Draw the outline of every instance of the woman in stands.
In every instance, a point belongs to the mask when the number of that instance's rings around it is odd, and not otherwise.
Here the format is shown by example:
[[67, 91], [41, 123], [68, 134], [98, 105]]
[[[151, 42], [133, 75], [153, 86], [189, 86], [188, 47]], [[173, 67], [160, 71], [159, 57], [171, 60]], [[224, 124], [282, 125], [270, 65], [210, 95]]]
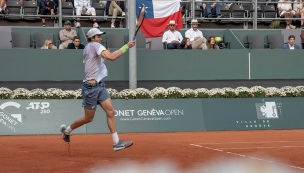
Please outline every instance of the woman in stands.
[[53, 45], [53, 41], [51, 40], [46, 40], [44, 46], [40, 49], [57, 49], [57, 47]]
[[207, 41], [207, 44], [202, 48], [205, 50], [215, 49], [219, 49], [219, 48], [215, 41], [215, 37], [214, 36], [210, 36]]
[[[283, 3], [278, 3], [278, 8], [280, 17], [289, 18], [293, 18], [293, 16], [295, 13], [292, 9], [291, 3], [285, 3], [289, 1], [287, 0], [281, 0], [278, 2], [285, 2]], [[292, 21], [293, 20], [286, 20], [286, 25], [287, 23], [286, 29], [296, 29], [296, 26], [291, 25]]]
[[178, 48], [179, 49], [192, 49], [192, 45], [190, 43], [190, 39], [187, 37], [185, 37], [182, 41]]
[[[303, 18], [304, 18], [304, 10], [303, 6], [304, 4], [298, 3], [294, 3], [293, 5], [293, 9], [295, 12], [296, 17]], [[301, 20], [301, 28], [304, 29], [304, 24], [303, 26], [304, 20]], [[302, 0], [296, 0], [296, 2], [302, 2]]]

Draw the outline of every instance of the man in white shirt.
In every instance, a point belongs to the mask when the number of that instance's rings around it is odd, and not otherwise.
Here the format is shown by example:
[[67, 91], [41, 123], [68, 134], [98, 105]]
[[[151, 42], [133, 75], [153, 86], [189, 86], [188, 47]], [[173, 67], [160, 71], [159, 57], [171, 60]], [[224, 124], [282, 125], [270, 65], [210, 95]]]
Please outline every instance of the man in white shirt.
[[289, 43], [284, 45], [283, 45], [281, 49], [300, 49], [300, 47], [298, 45], [294, 44], [295, 40], [295, 36], [294, 35], [290, 35], [288, 39], [289, 39]]
[[[293, 18], [293, 16], [295, 13], [292, 9], [291, 3], [285, 3], [289, 1], [287, 0], [281, 0], [278, 2], [286, 2], [284, 3], [278, 3], [278, 8], [280, 17], [289, 18]], [[292, 21], [293, 20], [286, 20], [286, 25], [287, 23], [286, 29], [296, 29], [296, 26], [291, 25]]]
[[132, 141], [124, 142], [118, 138], [118, 137], [115, 119], [115, 113], [109, 93], [105, 87], [105, 83], [101, 80], [108, 75], [107, 69], [104, 63], [107, 60], [113, 61], [121, 56], [130, 48], [134, 47], [136, 41], [130, 41], [120, 49], [113, 52], [112, 53], [108, 50], [101, 44], [100, 45], [102, 39], [101, 35], [105, 33], [96, 28], [93, 28], [88, 31], [87, 36], [86, 34], [88, 43], [83, 51], [84, 61], [84, 78], [82, 87], [82, 91], [83, 101], [82, 105], [84, 108], [85, 115], [83, 117], [79, 118], [73, 122], [70, 126], [62, 125], [60, 126], [60, 130], [62, 134], [62, 139], [66, 142], [70, 142], [71, 132], [85, 124], [89, 123], [93, 120], [97, 106], [100, 105], [105, 112], [107, 117], [107, 123], [112, 136], [113, 142], [113, 150], [118, 151], [130, 147], [133, 143]]
[[204, 38], [202, 33], [201, 31], [197, 29], [199, 23], [198, 23], [197, 19], [195, 19], [191, 20], [191, 22], [192, 28], [186, 31], [185, 36], [186, 38], [187, 36], [190, 40], [191, 46], [192, 44], [192, 49], [202, 49], [206, 44], [206, 38]]
[[169, 24], [166, 25], [169, 25], [170, 30], [166, 31], [163, 36], [162, 43], [168, 42], [167, 43], [167, 48], [170, 49], [177, 49], [179, 46], [183, 38], [180, 32], [175, 30], [175, 26], [177, 25], [174, 20], [170, 20]]

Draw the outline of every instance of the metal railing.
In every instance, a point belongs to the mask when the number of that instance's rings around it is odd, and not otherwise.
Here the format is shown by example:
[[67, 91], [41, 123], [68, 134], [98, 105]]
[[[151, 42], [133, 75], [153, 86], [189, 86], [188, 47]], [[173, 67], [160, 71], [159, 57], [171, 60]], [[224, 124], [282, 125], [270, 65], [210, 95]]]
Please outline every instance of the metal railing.
[[[106, 19], [111, 19], [115, 17], [111, 16], [85, 16], [67, 15], [62, 15], [62, 2], [63, 1], [59, 0], [58, 7], [58, 12], [57, 10], [58, 15], [39, 15], [41, 14], [36, 15], [18, 14], [0, 14], [0, 17], [18, 17], [22, 18], [31, 17], [36, 17], [38, 18], [45, 17], [57, 19], [59, 23], [58, 27], [61, 28], [62, 26], [62, 19], [65, 18], [74, 18], [72, 19], [80, 18], [80, 19], [84, 18], [88, 19], [86, 18]], [[116, 1], [125, 1], [125, 7], [126, 9], [128, 5], [128, 1], [126, 0], [115, 0]], [[114, 18], [118, 19], [125, 19], [127, 18], [127, 14], [126, 12], [126, 17], [124, 17], [118, 16]], [[21, 10], [19, 11], [23, 11], [23, 7], [21, 5]], [[114, 0], [110, 0], [110, 1], [114, 1]], [[105, 9], [106, 11], [106, 6]], [[39, 6], [38, 8], [40, 8]]]
[[[247, 16], [243, 18], [231, 18], [233, 17], [225, 18], [220, 18], [220, 20], [227, 21], [227, 20], [232, 21], [236, 21], [253, 22], [253, 29], [257, 29], [257, 22], [259, 21], [280, 20], [304, 20], [304, 18], [258, 18], [257, 15], [257, 4], [271, 4], [288, 3], [292, 4], [296, 3], [303, 4], [304, 2], [283, 2], [261, 1], [254, 0], [250, 1], [202, 1], [192, 0], [188, 0], [186, 1], [181, 1], [181, 3], [190, 3], [191, 9], [191, 14], [188, 18], [188, 15], [185, 15], [185, 20], [187, 21], [191, 19], [195, 18], [201, 20], [217, 20], [217, 18], [210, 18], [204, 17], [196, 18], [195, 15], [195, 6], [197, 2], [202, 3], [212, 3], [233, 4], [244, 4], [249, 3], [254, 5], [254, 9], [252, 18], [247, 15]], [[62, 2], [59, 0], [58, 9], [58, 15], [39, 15], [41, 14], [36, 15], [16, 14], [0, 14], [0, 17], [16, 17], [18, 16], [22, 18], [31, 17], [47, 17], [57, 19], [59, 23], [58, 27], [62, 27], [62, 22], [63, 18], [71, 18], [75, 19], [78, 18], [82, 19], [86, 18], [107, 19], [111, 19], [115, 17], [111, 16], [86, 16], [66, 15], [62, 15]], [[126, 12], [126, 16], [124, 17], [117, 16], [116, 18], [119, 19], [126, 19], [127, 28], [129, 28], [128, 25], [128, 12], [125, 10]], [[128, 0], [116, 0], [119, 1], [125, 1], [125, 9], [126, 9], [127, 9], [128, 5]], [[188, 14], [189, 13], [186, 8], [186, 13]], [[187, 27], [187, 23], [186, 21], [186, 29]], [[106, 6], [105, 9], [106, 11]], [[277, 8], [276, 11], [277, 13]]]

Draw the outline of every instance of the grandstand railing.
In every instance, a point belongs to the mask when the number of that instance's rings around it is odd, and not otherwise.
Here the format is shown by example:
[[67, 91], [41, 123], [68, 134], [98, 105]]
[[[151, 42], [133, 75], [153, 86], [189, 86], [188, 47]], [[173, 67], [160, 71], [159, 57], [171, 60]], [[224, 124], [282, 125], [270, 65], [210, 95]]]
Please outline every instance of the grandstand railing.
[[[213, 3], [234, 4], [240, 4], [249, 3], [254, 5], [254, 8], [253, 17], [249, 17], [249, 16], [242, 18], [222, 18], [219, 20], [227, 20], [231, 21], [238, 20], [238, 21], [242, 20], [245, 22], [252, 21], [254, 26], [253, 29], [257, 30], [257, 22], [259, 21], [274, 20], [304, 20], [304, 18], [283, 18], [279, 17], [275, 18], [258, 18], [257, 15], [257, 4], [271, 4], [288, 3], [292, 4], [296, 3], [303, 4], [304, 2], [281, 2], [263, 1], [259, 1], [255, 0], [251, 1], [202, 1], [192, 0], [189, 0], [185, 1], [180, 1], [183, 3], [190, 3], [191, 5], [191, 11], [190, 16], [185, 15], [184, 18], [187, 21], [188, 21], [194, 18], [195, 14], [195, 6], [196, 2], [205, 3]], [[59, 23], [58, 27], [62, 27], [62, 19], [65, 18], [70, 18], [77, 19], [75, 18], [85, 19], [89, 18], [104, 19], [111, 19], [115, 17], [111, 16], [86, 16], [66, 15], [62, 15], [62, 5], [61, 0], [59, 0], [58, 9], [58, 15], [36, 15], [14, 14], [0, 14], [0, 17], [11, 16], [20, 16], [21, 18], [30, 17], [47, 17], [56, 19], [60, 22]], [[128, 12], [126, 9], [126, 16], [124, 17], [118, 16], [115, 18], [120, 19], [125, 19], [127, 20], [126, 24], [128, 29]], [[195, 19], [204, 20], [214, 20], [217, 18], [213, 18], [201, 17], [202, 18], [197, 18]], [[125, 9], [129, 8], [128, 7], [128, 1], [126, 0], [116, 0], [119, 1], [125, 1]], [[187, 9], [185, 13], [188, 13]], [[186, 23], [186, 29], [187, 27], [187, 22]], [[113, 1], [115, 0], [110, 0]]]

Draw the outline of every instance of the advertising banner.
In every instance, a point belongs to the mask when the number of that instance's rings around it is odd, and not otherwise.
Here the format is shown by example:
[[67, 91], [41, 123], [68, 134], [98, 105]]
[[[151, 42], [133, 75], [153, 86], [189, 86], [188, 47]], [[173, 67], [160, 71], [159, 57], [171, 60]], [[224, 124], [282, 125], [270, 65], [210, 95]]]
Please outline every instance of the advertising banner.
[[[80, 117], [84, 115], [84, 111], [81, 105], [81, 100], [48, 100], [44, 99], [42, 100], [0, 100], [0, 135], [21, 135], [44, 134], [60, 134], [59, 128], [61, 124], [70, 124]], [[85, 126], [78, 128], [74, 133], [86, 133]]]
[[218, 98], [210, 99], [202, 99], [203, 106], [205, 125], [207, 131], [232, 130], [250, 130], [273, 129], [300, 129], [304, 128], [304, 119], [303, 121], [304, 113], [304, 99], [299, 97], [300, 98], [291, 97], [293, 98], [231, 98], [233, 99], [226, 98], [222, 99]]
[[[115, 113], [117, 128], [118, 133], [136, 132], [168, 132], [191, 131], [205, 131], [203, 116], [202, 111], [202, 106], [201, 99], [139, 99], [135, 100], [113, 100], [113, 105], [115, 109]], [[94, 121], [87, 125], [87, 133], [110, 133], [107, 125], [106, 116], [103, 110], [98, 109], [95, 116]]]

